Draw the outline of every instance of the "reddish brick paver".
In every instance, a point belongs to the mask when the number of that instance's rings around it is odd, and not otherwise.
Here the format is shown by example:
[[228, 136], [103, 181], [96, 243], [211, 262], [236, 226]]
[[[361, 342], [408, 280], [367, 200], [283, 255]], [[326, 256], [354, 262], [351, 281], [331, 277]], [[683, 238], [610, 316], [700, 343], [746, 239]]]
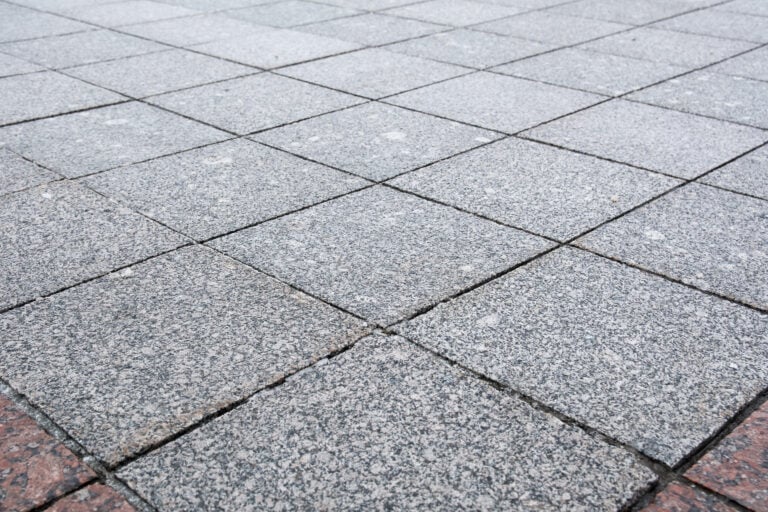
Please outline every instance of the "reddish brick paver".
[[135, 510], [121, 495], [109, 487], [102, 484], [93, 484], [72, 494], [56, 502], [47, 512], [134, 512]]
[[659, 493], [649, 505], [643, 509], [643, 512], [737, 512], [734, 508], [729, 506], [721, 501], [717, 498], [704, 492], [678, 482], [672, 482], [660, 493]]

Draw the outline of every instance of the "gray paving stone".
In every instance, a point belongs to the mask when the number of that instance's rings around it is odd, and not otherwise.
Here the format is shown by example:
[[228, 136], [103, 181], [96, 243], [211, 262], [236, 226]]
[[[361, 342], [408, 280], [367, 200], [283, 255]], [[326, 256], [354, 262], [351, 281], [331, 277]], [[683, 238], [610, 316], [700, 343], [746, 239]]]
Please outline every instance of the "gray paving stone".
[[414, 3], [420, 0], [326, 0], [322, 3], [325, 3], [359, 9], [369, 11], [379, 11], [402, 5]]
[[553, 8], [550, 12], [603, 20], [636, 25], [642, 25], [687, 12], [697, 7], [693, 3], [685, 1], [665, 0], [654, 1], [644, 0], [583, 0], [576, 2], [571, 2]]
[[734, 1], [719, 5], [714, 7], [715, 9], [763, 16], [768, 16], [768, 5], [762, 0], [734, 0]]
[[375, 187], [210, 242], [214, 247], [345, 309], [383, 325], [391, 323], [518, 263], [549, 247], [545, 240], [383, 187]]
[[311, 82], [371, 98], [378, 98], [422, 86], [468, 72], [464, 68], [378, 49], [372, 48], [299, 65], [281, 70], [281, 73]]
[[464, 26], [476, 24], [493, 20], [519, 13], [519, 10], [505, 6], [489, 4], [467, 0], [431, 0], [424, 2], [419, 2], [385, 11], [389, 14], [435, 23], [454, 26]]
[[186, 17], [128, 26], [120, 29], [126, 32], [176, 46], [190, 46], [239, 37], [246, 37], [257, 33], [271, 30], [271, 28], [231, 18], [222, 14], [208, 14], [199, 16]]
[[510, 225], [562, 240], [567, 240], [642, 203], [678, 184], [677, 180], [536, 143], [514, 139], [507, 139], [405, 175], [390, 182], [394, 186], [474, 212]]
[[4, 99], [0, 103], [0, 125], [7, 124], [59, 114], [122, 101], [127, 99], [123, 96], [58, 73], [49, 71], [9, 77], [0, 79], [0, 97]]
[[588, 235], [578, 241], [580, 245], [675, 278], [705, 290], [716, 292], [763, 309], [768, 309], [768, 215], [768, 202], [697, 184], [691, 184]]
[[61, 12], [66, 11], [72, 8], [77, 7], [115, 2], [116, 0], [41, 0], [14, 0], [14, 3], [17, 4], [36, 9], [53, 12]]
[[516, 78], [490, 73], [481, 72], [447, 81], [390, 98], [388, 102], [480, 126], [509, 133], [513, 133], [561, 116], [601, 101], [604, 97]]
[[485, 3], [500, 5], [503, 5], [516, 8], [522, 10], [536, 10], [554, 6], [572, 1], [573, 0], [476, 0]]
[[248, 403], [191, 434], [126, 467], [118, 474], [159, 508], [186, 510], [208, 507], [219, 510], [236, 509], [246, 511], [275, 508], [297, 510], [542, 510], [614, 510], [655, 477], [626, 452], [608, 445], [533, 408], [396, 337], [372, 336], [325, 364], [304, 371], [273, 391], [260, 393]]
[[174, 49], [112, 61], [71, 68], [66, 73], [89, 82], [138, 98], [256, 73], [255, 69], [238, 64], [180, 49]]
[[302, 26], [298, 30], [349, 41], [369, 46], [380, 45], [429, 34], [449, 29], [449, 27], [420, 21], [389, 16], [373, 13], [348, 17]]
[[736, 76], [740, 76], [768, 82], [768, 48], [764, 47], [743, 54], [711, 67], [710, 71]]
[[40, 12], [3, 2], [0, 6], [0, 42], [5, 42], [29, 39], [76, 32], [93, 29], [92, 26], [59, 16]]
[[[181, 245], [185, 241], [181, 236], [72, 182], [61, 181], [4, 196], [0, 202], [0, 254], [4, 263], [0, 271], [0, 310], [58, 290]], [[8, 361], [10, 346], [4, 345], [4, 361]]]
[[[22, 74], [31, 73], [45, 69], [35, 64], [13, 56], [0, 53], [0, 78]], [[0, 51], [2, 51], [3, 47], [0, 47]]]
[[759, 145], [768, 139], [768, 134], [758, 129], [621, 100], [614, 100], [525, 132], [524, 136], [595, 155], [684, 178], [693, 178]]
[[72, 34], [24, 41], [0, 45], [0, 51], [17, 56], [50, 68], [61, 68], [75, 66], [148, 53], [168, 49], [167, 46], [107, 30], [94, 30]]
[[631, 94], [628, 99], [666, 107], [680, 111], [698, 114], [763, 128], [768, 128], [768, 83], [741, 77], [735, 77], [700, 71]]
[[688, 71], [688, 68], [667, 64], [570, 48], [564, 49], [494, 68], [494, 71], [553, 84], [609, 95], [620, 95]]
[[41, 167], [27, 160], [7, 149], [0, 147], [0, 196], [13, 192], [36, 186], [59, 178], [56, 174]]
[[656, 26], [664, 29], [725, 38], [736, 39], [761, 43], [768, 43], [768, 17], [747, 15], [720, 10], [707, 9], [691, 13], [660, 22]]
[[475, 26], [474, 29], [537, 41], [563, 45], [571, 45], [631, 28], [631, 25], [621, 24], [572, 16], [559, 15], [545, 11], [527, 13]]
[[66, 15], [83, 21], [101, 26], [114, 27], [193, 15], [198, 11], [157, 1], [147, 0], [127, 0], [127, 1], [98, 5], [90, 5], [64, 11]]
[[671, 466], [706, 439], [768, 384], [765, 368], [768, 363], [768, 345], [764, 342], [768, 320], [758, 313], [591, 254], [563, 248], [399, 327], [395, 329], [424, 345], [637, 448]]
[[768, 149], [764, 146], [713, 172], [703, 177], [701, 181], [735, 191], [760, 197], [768, 201]]
[[755, 47], [755, 43], [727, 40], [705, 36], [664, 30], [652, 28], [639, 28], [631, 31], [613, 35], [602, 39], [585, 44], [582, 48], [613, 54], [659, 62], [664, 62], [695, 68], [711, 64]]
[[276, 29], [262, 32], [251, 36], [217, 41], [205, 44], [192, 46], [194, 50], [250, 65], [266, 69], [279, 67], [350, 51], [359, 48], [359, 44], [292, 30]]
[[0, 371], [13, 387], [23, 393], [94, 454], [108, 463], [115, 463], [215, 411], [344, 346], [365, 333], [364, 324], [244, 266], [204, 248], [194, 247], [170, 253], [13, 311], [0, 317], [0, 332], [5, 342]]
[[13, 150], [53, 170], [70, 177], [76, 177], [119, 166], [133, 163], [222, 140], [228, 137], [225, 133], [161, 110], [139, 103], [132, 102], [124, 104], [27, 123], [0, 130], [0, 143], [4, 143]]
[[114, 198], [178, 231], [200, 240], [218, 235], [295, 210], [366, 185], [367, 181], [301, 159], [247, 140], [236, 140], [170, 156], [100, 174], [86, 179], [87, 185], [108, 196]]
[[266, 3], [248, 8], [225, 11], [227, 16], [263, 25], [286, 28], [304, 24], [328, 20], [357, 14], [363, 12], [358, 10], [318, 3], [301, 0], [287, 0], [271, 3]]
[[241, 78], [153, 97], [149, 101], [169, 109], [201, 120], [239, 134], [245, 134], [278, 126], [353, 105], [364, 101], [359, 98], [280, 76], [264, 73], [254, 76]]
[[164, 3], [199, 11], [208, 12], [218, 11], [230, 9], [246, 7], [263, 3], [269, 3], [275, 0], [162, 0]]
[[554, 45], [489, 33], [470, 30], [459, 29], [451, 32], [440, 33], [430, 36], [403, 42], [395, 45], [387, 46], [388, 50], [474, 68], [485, 68], [530, 56], [554, 49]]
[[499, 134], [388, 105], [370, 103], [261, 133], [253, 138], [257, 140], [373, 180], [383, 180], [498, 138]]

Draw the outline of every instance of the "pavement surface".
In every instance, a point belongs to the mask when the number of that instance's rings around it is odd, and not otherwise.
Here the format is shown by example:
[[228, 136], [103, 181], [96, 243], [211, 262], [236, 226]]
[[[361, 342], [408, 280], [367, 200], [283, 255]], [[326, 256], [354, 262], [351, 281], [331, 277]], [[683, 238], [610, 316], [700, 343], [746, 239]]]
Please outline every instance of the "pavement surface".
[[0, 0], [0, 511], [415, 510], [766, 512], [768, 502], [768, 0]]

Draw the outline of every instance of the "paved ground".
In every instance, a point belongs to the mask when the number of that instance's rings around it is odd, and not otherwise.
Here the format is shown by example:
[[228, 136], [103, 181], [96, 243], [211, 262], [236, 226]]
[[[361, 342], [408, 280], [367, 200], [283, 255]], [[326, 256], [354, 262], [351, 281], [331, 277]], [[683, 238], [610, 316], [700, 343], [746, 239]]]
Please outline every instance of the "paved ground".
[[768, 498], [768, 0], [279, 0], [0, 0], [0, 509], [69, 511], [194, 510], [586, 510], [767, 511]]

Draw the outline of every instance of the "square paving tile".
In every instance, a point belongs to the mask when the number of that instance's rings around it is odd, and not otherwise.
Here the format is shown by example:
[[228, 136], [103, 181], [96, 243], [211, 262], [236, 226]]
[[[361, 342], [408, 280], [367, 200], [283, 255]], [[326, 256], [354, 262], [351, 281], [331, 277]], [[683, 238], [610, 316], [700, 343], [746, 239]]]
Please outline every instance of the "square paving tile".
[[102, 26], [113, 27], [193, 15], [199, 13], [194, 10], [168, 4], [163, 2], [147, 0], [130, 0], [97, 5], [90, 5], [64, 11], [63, 14], [90, 23]]
[[[181, 245], [185, 241], [182, 237], [153, 222], [106, 199], [92, 191], [70, 182], [57, 182], [2, 197], [0, 204], [0, 256], [4, 264], [0, 272], [0, 310], [58, 290]], [[10, 346], [4, 345], [4, 360]]]
[[497, 509], [514, 510], [596, 510], [617, 508], [655, 476], [629, 455], [549, 416], [397, 338], [378, 336], [361, 340], [354, 348], [323, 365], [304, 371], [273, 392], [261, 393], [245, 405], [121, 470], [119, 475], [160, 508], [186, 510], [202, 508], [254, 510], [279, 504], [286, 509], [313, 510], [423, 509], [428, 510]]
[[511, 75], [602, 94], [620, 95], [688, 71], [688, 68], [667, 64], [570, 48], [566, 48], [558, 51], [534, 57], [494, 68], [493, 71]]
[[672, 16], [681, 14], [696, 8], [691, 2], [671, 0], [584, 0], [576, 2], [569, 2], [551, 9], [551, 12], [604, 20], [635, 25], [641, 25]]
[[722, 167], [703, 177], [700, 181], [742, 193], [757, 196], [768, 200], [768, 147], [764, 146]]
[[768, 320], [764, 315], [595, 255], [572, 249], [560, 249], [407, 323], [397, 326], [396, 330], [419, 343], [628, 444], [672, 466], [714, 432], [767, 384], [768, 347], [764, 341]]
[[5, 342], [0, 374], [101, 460], [111, 465], [269, 384], [351, 342], [366, 332], [365, 324], [222, 255], [198, 246], [176, 251], [12, 311], [0, 316], [0, 332]]
[[373, 180], [383, 180], [498, 138], [499, 134], [388, 105], [370, 103], [261, 133], [253, 138], [257, 140]]
[[525, 132], [526, 137], [551, 143], [629, 164], [684, 178], [694, 178], [761, 144], [768, 139], [768, 135], [764, 131], [735, 124], [622, 100], [614, 100]]
[[389, 98], [387, 102], [475, 125], [508, 133], [514, 133], [602, 101], [604, 97], [503, 75], [481, 72], [447, 81]]
[[66, 70], [68, 74], [89, 82], [138, 98], [171, 91], [256, 73], [255, 69], [219, 59], [180, 49], [176, 49], [72, 68]]
[[62, 17], [33, 10], [3, 2], [0, 6], [0, 42], [14, 41], [78, 32], [86, 30], [93, 30], [92, 26]]
[[190, 46], [239, 37], [245, 37], [273, 29], [263, 26], [229, 17], [222, 14], [207, 14], [199, 16], [170, 19], [124, 27], [120, 30], [139, 36], [176, 46]]
[[621, 24], [572, 16], [560, 15], [545, 11], [527, 13], [475, 26], [474, 29], [537, 41], [563, 45], [571, 45], [631, 28], [631, 25]]
[[89, 186], [106, 195], [127, 203], [132, 207], [172, 228], [199, 240], [228, 232], [326, 199], [364, 186], [369, 182], [246, 140], [236, 140], [170, 156], [100, 174], [86, 179]]
[[348, 16], [360, 13], [363, 11], [336, 6], [301, 0], [286, 0], [271, 3], [267, 3], [247, 8], [227, 11], [225, 15], [259, 24], [284, 28]]
[[516, 139], [507, 139], [405, 175], [389, 182], [396, 187], [477, 213], [501, 222], [561, 240], [565, 240], [616, 216], [678, 184], [678, 180], [535, 143]]
[[691, 184], [670, 194], [595, 231], [577, 241], [579, 245], [677, 279], [705, 290], [715, 292], [764, 309], [768, 309], [768, 253], [768, 202], [703, 185]]
[[[35, 64], [13, 56], [0, 53], [0, 78], [22, 74], [30, 73], [44, 70], [44, 68]], [[0, 51], [4, 51], [2, 47], [0, 47]]]
[[711, 512], [737, 512], [736, 509], [725, 504], [723, 500], [716, 497], [692, 486], [673, 481], [664, 490], [654, 497], [653, 501], [641, 510], [644, 512], [698, 512], [702, 511]]
[[0, 195], [2, 195], [13, 192], [36, 186], [59, 178], [56, 174], [41, 167], [27, 160], [7, 149], [0, 147]]
[[11, 149], [55, 171], [70, 177], [81, 176], [123, 165], [129, 164], [226, 139], [228, 134], [201, 124], [141, 103], [131, 102], [124, 104], [27, 123], [0, 130], [0, 143], [4, 143]]
[[762, 43], [768, 43], [768, 17], [747, 15], [719, 10], [709, 9], [691, 13], [664, 21], [654, 25], [665, 29], [731, 39], [737, 39]]
[[467, 0], [431, 0], [424, 2], [418, 2], [405, 6], [387, 10], [387, 14], [417, 19], [424, 21], [446, 25], [457, 26], [472, 25], [497, 19], [519, 13], [518, 9], [500, 5], [496, 5]]
[[420, 21], [372, 13], [358, 16], [352, 16], [303, 26], [297, 29], [319, 35], [350, 41], [369, 46], [380, 45], [417, 37], [449, 29], [449, 27]]
[[709, 71], [721, 73], [736, 76], [740, 76], [768, 82], [768, 47], [763, 47], [730, 59], [709, 68]]
[[289, 123], [362, 102], [359, 98], [281, 76], [264, 73], [259, 75], [231, 80], [149, 98], [151, 102], [166, 108], [240, 134], [245, 134]]
[[283, 69], [281, 73], [311, 82], [371, 98], [377, 98], [394, 94], [459, 75], [468, 71], [464, 68], [378, 49], [367, 49], [359, 51]]
[[543, 240], [388, 188], [375, 187], [210, 242], [212, 246], [363, 317], [383, 325], [387, 325], [516, 264], [552, 246]]

